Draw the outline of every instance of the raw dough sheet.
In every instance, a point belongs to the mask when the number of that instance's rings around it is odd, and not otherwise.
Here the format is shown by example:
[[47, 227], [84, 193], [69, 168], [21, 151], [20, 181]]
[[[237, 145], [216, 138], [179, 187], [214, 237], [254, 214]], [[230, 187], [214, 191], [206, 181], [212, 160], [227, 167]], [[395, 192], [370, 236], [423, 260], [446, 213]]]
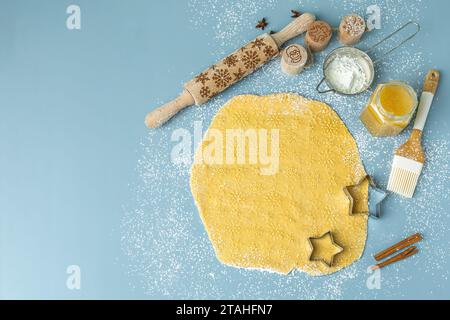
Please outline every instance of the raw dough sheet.
[[[261, 269], [287, 274], [296, 269], [315, 276], [333, 273], [352, 264], [362, 256], [366, 241], [368, 216], [362, 212], [368, 212], [368, 188], [367, 175], [360, 159], [356, 142], [338, 115], [324, 103], [309, 100], [295, 94], [279, 94], [263, 97], [247, 95], [235, 97], [224, 106], [213, 120], [196, 155], [195, 162], [191, 170], [191, 189], [202, 219], [218, 258], [222, 263], [240, 268]], [[260, 149], [249, 148], [252, 135], [247, 140], [246, 161], [226, 162], [233, 159], [227, 152], [227, 133], [230, 129], [248, 132], [266, 133], [267, 155], [276, 150], [276, 139], [278, 139], [279, 159], [277, 168], [261, 161], [251, 162], [254, 152], [261, 153]], [[323, 261], [310, 261], [310, 257], [328, 260], [336, 253], [336, 248], [330, 240], [310, 241], [310, 238], [318, 238], [331, 231], [335, 242], [344, 250], [334, 256], [334, 266], [328, 267]], [[219, 160], [222, 155], [223, 163], [203, 161], [205, 157]], [[265, 140], [257, 134], [258, 143]], [[238, 151], [237, 142], [233, 153]]]

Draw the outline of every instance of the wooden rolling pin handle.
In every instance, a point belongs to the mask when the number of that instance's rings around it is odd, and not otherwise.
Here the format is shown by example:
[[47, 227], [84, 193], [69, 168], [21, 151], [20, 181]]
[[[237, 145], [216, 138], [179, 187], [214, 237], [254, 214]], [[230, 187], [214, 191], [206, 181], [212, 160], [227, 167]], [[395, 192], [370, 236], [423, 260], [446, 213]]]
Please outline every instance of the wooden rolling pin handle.
[[315, 15], [310, 13], [304, 13], [293, 21], [282, 30], [275, 34], [271, 36], [277, 44], [279, 48], [285, 43], [290, 40], [300, 35], [306, 31], [311, 23], [313, 23], [316, 19]]
[[195, 102], [191, 94], [185, 89], [179, 97], [172, 101], [151, 112], [146, 116], [145, 123], [148, 128], [159, 128], [179, 112], [185, 108], [191, 106], [195, 104]]

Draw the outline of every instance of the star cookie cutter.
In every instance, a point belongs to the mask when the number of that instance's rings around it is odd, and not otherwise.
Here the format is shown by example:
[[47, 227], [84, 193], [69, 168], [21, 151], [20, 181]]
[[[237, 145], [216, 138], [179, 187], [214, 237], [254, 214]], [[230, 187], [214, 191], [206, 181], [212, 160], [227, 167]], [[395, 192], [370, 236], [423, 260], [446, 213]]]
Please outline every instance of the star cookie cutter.
[[[350, 200], [350, 215], [364, 214], [368, 215], [373, 218], [377, 219], [381, 218], [382, 214], [382, 204], [389, 194], [388, 192], [378, 187], [374, 180], [371, 176], [366, 176], [360, 183], [355, 185], [344, 188], [344, 192]], [[369, 183], [368, 198], [368, 212], [354, 212], [354, 199], [350, 193], [348, 189], [352, 187], [356, 187], [361, 185], [366, 179]]]
[[[320, 262], [324, 263], [327, 267], [332, 268], [334, 264], [334, 260], [336, 256], [344, 251], [344, 248], [337, 244], [334, 239], [332, 231], [329, 231], [320, 237], [312, 237], [308, 238], [308, 242], [311, 249], [311, 253], [309, 257], [309, 261], [312, 262]], [[331, 245], [336, 248], [340, 251], [332, 255], [330, 261], [328, 261], [322, 258], [314, 258], [313, 256], [315, 251], [315, 247], [314, 246], [313, 241], [317, 240], [317, 241], [327, 238], [325, 237], [329, 237], [331, 241]]]
[[389, 193], [386, 191], [378, 187], [374, 181], [370, 176], [369, 178], [369, 216], [374, 218], [377, 219], [381, 218], [382, 214], [382, 204], [384, 200], [388, 197]]

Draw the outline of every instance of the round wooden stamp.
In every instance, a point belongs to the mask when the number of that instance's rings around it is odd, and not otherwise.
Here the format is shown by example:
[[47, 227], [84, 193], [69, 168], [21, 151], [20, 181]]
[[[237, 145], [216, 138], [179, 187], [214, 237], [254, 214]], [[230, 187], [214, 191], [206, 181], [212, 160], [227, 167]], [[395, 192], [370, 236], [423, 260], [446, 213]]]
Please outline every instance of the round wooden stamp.
[[331, 26], [327, 23], [323, 21], [316, 21], [309, 25], [305, 38], [305, 44], [314, 52], [319, 52], [324, 50], [328, 45], [332, 37], [332, 30]]
[[358, 43], [365, 32], [366, 28], [366, 24], [363, 18], [358, 15], [354, 14], [350, 14], [343, 18], [340, 24], [339, 29], [339, 41], [344, 45], [353, 45]]
[[283, 72], [289, 75], [296, 75], [300, 73], [305, 67], [307, 63], [308, 59], [308, 54], [307, 50], [303, 47], [297, 44], [292, 44], [283, 50], [281, 61], [281, 68]]

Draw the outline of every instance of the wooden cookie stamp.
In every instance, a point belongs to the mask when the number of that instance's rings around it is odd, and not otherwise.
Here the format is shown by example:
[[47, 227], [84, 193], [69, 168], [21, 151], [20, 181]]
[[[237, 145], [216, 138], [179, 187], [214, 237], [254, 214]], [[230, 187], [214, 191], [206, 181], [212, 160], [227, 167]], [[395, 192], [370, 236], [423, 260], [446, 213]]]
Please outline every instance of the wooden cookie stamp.
[[350, 14], [343, 18], [340, 24], [339, 29], [339, 41], [344, 45], [354, 45], [358, 43], [361, 39], [366, 29], [366, 24], [363, 18], [358, 15], [354, 14]]
[[328, 45], [332, 37], [332, 30], [331, 26], [327, 23], [323, 21], [316, 21], [309, 25], [305, 38], [305, 44], [314, 52], [319, 52], [324, 50]]
[[281, 68], [283, 72], [289, 75], [298, 75], [305, 67], [307, 63], [308, 59], [308, 54], [307, 50], [303, 47], [297, 44], [292, 44], [283, 50], [281, 61]]

